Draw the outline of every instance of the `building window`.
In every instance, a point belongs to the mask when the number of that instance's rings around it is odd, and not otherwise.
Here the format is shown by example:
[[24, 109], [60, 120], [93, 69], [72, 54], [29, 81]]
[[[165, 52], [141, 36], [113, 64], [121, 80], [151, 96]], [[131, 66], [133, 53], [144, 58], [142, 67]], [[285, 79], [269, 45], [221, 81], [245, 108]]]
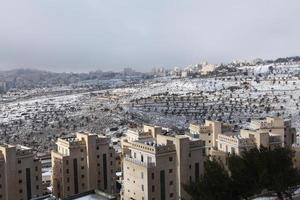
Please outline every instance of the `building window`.
[[35, 170], [36, 171], [38, 171], [38, 167], [36, 165]]
[[81, 166], [82, 171], [84, 168], [84, 166]]
[[82, 152], [83, 152], [83, 149], [79, 150]]
[[22, 180], [19, 180], [20, 185], [22, 182]]
[[171, 181], [170, 180], [169, 185], [173, 185], [173, 181]]
[[141, 172], [141, 173], [141, 177], [143, 180], [144, 176], [143, 172]]
[[100, 155], [97, 155], [98, 160], [100, 157]]
[[81, 175], [81, 178], [84, 178], [84, 175]]
[[171, 199], [173, 197], [173, 193], [170, 193], [169, 197], [170, 196]]
[[154, 173], [152, 173], [151, 175], [152, 181], [154, 178]]
[[21, 189], [20, 188], [19, 193], [23, 193], [23, 190]]
[[170, 162], [173, 161], [173, 157], [169, 157], [169, 160]]
[[172, 173], [173, 171], [173, 169], [169, 169], [169, 173]]
[[144, 190], [144, 185], [142, 183], [141, 188], [143, 192]]
[[21, 160], [18, 160], [18, 164], [21, 164]]
[[81, 161], [84, 161], [84, 158], [82, 156]]
[[69, 169], [66, 169], [66, 173], [69, 174]]
[[96, 149], [99, 150], [99, 146], [97, 146]]
[[18, 170], [18, 173], [21, 174], [22, 172], [22, 170]]
[[152, 185], [152, 192], [155, 192], [155, 187], [156, 186]]
[[39, 190], [39, 185], [36, 185], [36, 189]]

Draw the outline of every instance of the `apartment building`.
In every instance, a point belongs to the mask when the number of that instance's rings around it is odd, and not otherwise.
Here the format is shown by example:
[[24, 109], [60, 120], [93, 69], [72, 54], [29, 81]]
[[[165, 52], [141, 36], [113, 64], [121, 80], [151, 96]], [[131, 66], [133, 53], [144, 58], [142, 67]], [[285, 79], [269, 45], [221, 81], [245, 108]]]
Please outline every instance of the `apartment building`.
[[65, 198], [80, 193], [97, 189], [111, 194], [115, 193], [116, 186], [115, 185], [115, 151], [110, 145], [110, 141], [107, 137], [89, 133], [79, 132], [73, 137], [60, 138], [57, 142], [57, 149], [51, 152], [53, 170], [52, 179], [53, 195], [58, 198]]
[[123, 157], [123, 186], [121, 194], [123, 200], [168, 200], [189, 199], [188, 195], [185, 191], [182, 186], [196, 180], [199, 177], [203, 170], [203, 161], [204, 157], [203, 153], [204, 147], [204, 143], [199, 140], [191, 140], [188, 136], [182, 135], [173, 136], [167, 131], [158, 126], [154, 126], [144, 125], [143, 129], [128, 130], [126, 136], [121, 141]]
[[4, 144], [0, 146], [0, 200], [28, 200], [37, 197], [42, 196], [43, 193], [42, 190], [41, 163], [40, 163], [39, 159], [36, 159], [32, 149], [24, 146], [18, 145], [12, 145]]
[[232, 133], [232, 126], [226, 123], [220, 122], [221, 121], [216, 121], [206, 120], [204, 125], [194, 124], [190, 124], [189, 129], [190, 132], [186, 134], [188, 135], [192, 138], [197, 139], [204, 141], [206, 155], [211, 155], [212, 148], [213, 149], [217, 149], [218, 145], [218, 138], [219, 134], [227, 135], [231, 135]]
[[259, 146], [271, 147], [280, 146], [292, 146], [292, 144], [296, 143], [296, 129], [291, 126], [291, 121], [289, 120], [285, 120], [281, 118], [277, 117], [267, 117], [264, 119], [256, 120], [252, 120], [249, 126], [249, 128], [241, 130], [241, 136], [244, 137], [252, 138], [254, 139], [256, 143], [258, 148], [260, 147]]
[[252, 120], [248, 128], [239, 130], [240, 131], [234, 131], [229, 124], [221, 123], [223, 122], [206, 121], [204, 125], [191, 124], [189, 136], [195, 138], [205, 141], [205, 145], [208, 151], [207, 155], [213, 156], [217, 154], [220, 155], [219, 151], [227, 153], [232, 153], [239, 154], [244, 151], [255, 147], [259, 148], [262, 146], [270, 148], [274, 148], [280, 146], [290, 146], [296, 142], [296, 129], [291, 127], [291, 121], [282, 119], [277, 117], [266, 117], [268, 118], [257, 120]]

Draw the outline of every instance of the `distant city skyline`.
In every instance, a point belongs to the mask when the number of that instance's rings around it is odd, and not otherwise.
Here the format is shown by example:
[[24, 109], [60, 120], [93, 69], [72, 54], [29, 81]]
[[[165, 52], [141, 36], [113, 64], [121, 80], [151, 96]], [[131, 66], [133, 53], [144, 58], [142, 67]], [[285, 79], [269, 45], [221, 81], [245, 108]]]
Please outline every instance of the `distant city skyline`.
[[162, 67], [171, 68], [175, 66], [181, 67], [206, 61], [213, 63], [229, 62], [235, 59], [245, 59], [249, 60], [257, 58], [272, 59], [279, 57], [295, 56], [300, 55], [299, 44], [300, 27], [296, 25], [300, 22], [298, 10], [300, 2], [296, 0], [282, 1], [278, 0], [266, 1], [253, 0], [241, 1], [236, 0], [220, 1], [213, 0], [208, 2], [195, 0], [179, 1], [170, 0], [145, 2], [136, 0], [128, 1], [99, 1], [95, 0], [77, 1], [66, 0], [62, 1], [19, 1], [14, 0], [2, 2], [0, 9], [0, 70], [8, 70], [18, 68], [28, 68], [60, 72], [85, 72], [98, 70], [109, 71], [120, 71], [127, 66], [138, 71], [149, 71], [154, 67]]

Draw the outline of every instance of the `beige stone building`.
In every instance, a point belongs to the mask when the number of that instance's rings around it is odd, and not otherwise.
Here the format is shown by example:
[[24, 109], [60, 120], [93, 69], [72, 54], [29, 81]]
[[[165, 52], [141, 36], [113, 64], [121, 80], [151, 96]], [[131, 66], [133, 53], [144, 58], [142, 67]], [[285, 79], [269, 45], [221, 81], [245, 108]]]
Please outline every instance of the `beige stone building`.
[[273, 148], [279, 146], [287, 146], [291, 147], [296, 141], [296, 133], [295, 129], [291, 127], [291, 121], [275, 117], [269, 117], [259, 120], [252, 120], [248, 128], [239, 130], [240, 131], [234, 131], [230, 125], [221, 122], [215, 121], [206, 121], [204, 125], [191, 124], [189, 136], [195, 138], [205, 141], [205, 145], [207, 150], [207, 155], [213, 156], [220, 155], [227, 155], [218, 153], [218, 151], [228, 153], [232, 153], [239, 154], [244, 151], [255, 147], [259, 148], [262, 146], [269, 148]]
[[123, 200], [167, 200], [190, 199], [181, 185], [187, 184], [199, 177], [203, 170], [203, 164], [204, 156], [203, 152], [204, 148], [204, 143], [199, 140], [191, 140], [188, 136], [180, 135], [172, 136], [160, 127], [156, 126], [149, 126], [145, 125], [142, 130], [128, 130], [127, 136], [122, 139], [123, 165], [123, 186], [121, 194]]
[[190, 124], [189, 128], [189, 132], [190, 131], [188, 135], [192, 138], [197, 139], [204, 141], [205, 147], [206, 155], [211, 155], [212, 148], [213, 149], [217, 149], [218, 145], [218, 140], [219, 134], [228, 135], [232, 135], [232, 128], [229, 124], [217, 121], [206, 120], [204, 125], [194, 124]]
[[31, 148], [26, 147], [19, 145], [8, 145], [4, 144], [0, 146], [0, 200], [25, 200], [37, 197], [42, 196], [42, 185], [41, 168], [41, 164], [39, 160], [35, 158], [35, 156]]
[[110, 145], [110, 140], [106, 137], [88, 133], [81, 132], [77, 133], [75, 137], [60, 138], [57, 142], [57, 149], [52, 152], [52, 166], [53, 170], [52, 179], [53, 195], [59, 198], [63, 198], [87, 191], [97, 189], [111, 194], [115, 193], [116, 186], [115, 185], [115, 151]]
[[267, 117], [267, 118], [259, 120], [252, 120], [250, 124], [248, 129], [242, 129], [240, 133], [241, 136], [245, 138], [252, 138], [255, 142], [256, 143], [258, 148], [261, 146], [269, 147], [282, 146], [287, 146], [291, 148], [292, 144], [296, 143], [296, 129], [291, 127], [291, 121], [276, 117]]

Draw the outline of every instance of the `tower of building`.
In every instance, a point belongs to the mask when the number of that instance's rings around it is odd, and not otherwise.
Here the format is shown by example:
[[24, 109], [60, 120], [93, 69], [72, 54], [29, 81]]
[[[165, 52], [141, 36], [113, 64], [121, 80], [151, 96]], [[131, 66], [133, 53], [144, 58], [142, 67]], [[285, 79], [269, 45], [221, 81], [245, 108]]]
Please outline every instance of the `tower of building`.
[[110, 145], [110, 141], [107, 137], [89, 133], [79, 132], [74, 137], [60, 138], [57, 142], [57, 149], [53, 151], [51, 155], [52, 159], [52, 166], [53, 170], [52, 179], [53, 195], [58, 198], [63, 198], [84, 192], [97, 189], [111, 194], [115, 193], [116, 186], [115, 185], [115, 151]]
[[19, 145], [9, 145], [5, 144], [0, 146], [0, 199], [7, 200], [25, 200], [41, 196], [42, 194], [42, 185], [41, 168], [41, 164], [39, 160], [35, 158], [35, 156], [31, 148], [26, 147]]
[[199, 177], [203, 170], [203, 164], [204, 154], [203, 156], [204, 145], [202, 141], [198, 140], [190, 140], [189, 137], [182, 135], [177, 135], [175, 136], [165, 133], [161, 127], [155, 126], [146, 126], [146, 124], [142, 130], [128, 130], [126, 137], [122, 139], [123, 167], [123, 178], [122, 199], [127, 200], [135, 199], [144, 200], [169, 200], [188, 199], [188, 195], [182, 186], [196, 180]]

